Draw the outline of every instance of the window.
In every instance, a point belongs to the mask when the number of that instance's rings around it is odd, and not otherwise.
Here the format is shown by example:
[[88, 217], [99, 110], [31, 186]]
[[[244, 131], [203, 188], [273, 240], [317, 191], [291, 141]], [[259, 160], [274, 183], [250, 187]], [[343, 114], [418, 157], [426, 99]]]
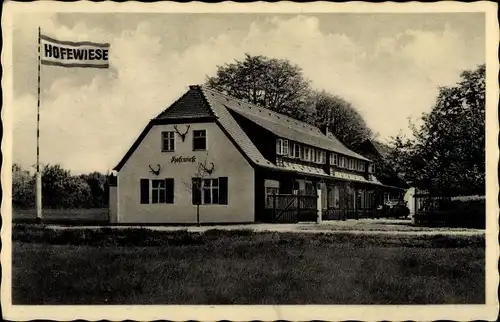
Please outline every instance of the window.
[[332, 153], [330, 157], [331, 158], [330, 162], [332, 166], [333, 165], [337, 166], [338, 164], [338, 155], [336, 153]]
[[165, 203], [165, 195], [166, 191], [165, 182], [164, 180], [152, 180], [152, 195], [151, 202], [154, 204], [161, 203]]
[[339, 156], [339, 165], [337, 165], [341, 168], [344, 168], [345, 164], [345, 158], [343, 156]]
[[307, 147], [304, 147], [304, 160], [306, 161], [310, 161], [311, 159], [311, 149]]
[[311, 148], [311, 160], [312, 162], [316, 162], [316, 156], [317, 158], [316, 152], [317, 151], [313, 148]]
[[277, 142], [276, 149], [276, 153], [279, 155], [288, 155], [288, 140], [278, 139]]
[[218, 179], [204, 179], [202, 182], [202, 199], [201, 203], [204, 204], [217, 204], [219, 199], [219, 184]]
[[295, 157], [294, 156], [294, 154], [295, 146], [298, 144], [292, 143], [290, 141], [288, 149], [288, 153], [287, 156], [291, 158]]
[[196, 130], [194, 131], [193, 132], [193, 150], [206, 150], [206, 130]]
[[301, 148], [299, 144], [294, 144], [294, 156], [295, 158], [299, 158], [300, 160], [301, 156]]
[[364, 171], [365, 169], [365, 162], [363, 161], [358, 161], [358, 170], [360, 171]]
[[165, 179], [140, 179], [140, 204], [150, 204], [168, 203], [170, 204], [174, 203], [174, 178], [169, 178]]
[[321, 162], [319, 163], [323, 164], [326, 163], [326, 153], [325, 151], [321, 151]]
[[316, 162], [321, 164], [322, 162], [323, 164], [322, 158], [323, 154], [322, 156], [322, 151], [318, 150], [316, 150]]
[[166, 131], [168, 132], [162, 132], [162, 151], [165, 152], [170, 152], [175, 150], [175, 132], [171, 131]]
[[218, 178], [203, 179], [199, 178], [193, 178], [192, 183], [193, 196], [192, 203], [195, 204], [228, 204], [228, 177], [220, 177]]

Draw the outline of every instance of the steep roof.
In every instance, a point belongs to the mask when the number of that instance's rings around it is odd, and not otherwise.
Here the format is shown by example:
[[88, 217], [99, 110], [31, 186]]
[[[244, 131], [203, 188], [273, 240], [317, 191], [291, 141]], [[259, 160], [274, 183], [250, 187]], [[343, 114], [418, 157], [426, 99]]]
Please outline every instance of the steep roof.
[[407, 189], [409, 186], [404, 180], [400, 178], [398, 174], [394, 170], [394, 169], [387, 164], [386, 159], [390, 153], [390, 148], [384, 144], [374, 140], [367, 139], [358, 146], [356, 150], [360, 153], [366, 155], [374, 160], [378, 171], [377, 177], [383, 185], [390, 186]]
[[176, 119], [181, 117], [184, 118], [195, 118], [213, 116], [213, 114], [209, 107], [204, 103], [204, 99], [203, 94], [199, 91], [193, 90], [195, 91], [188, 91], [177, 100], [171, 105], [160, 113], [155, 119], [158, 120]]
[[390, 147], [382, 143], [375, 140], [370, 140], [371, 143], [375, 149], [380, 155], [381, 156], [385, 158], [386, 157], [390, 154]]
[[208, 90], [199, 86], [191, 86], [190, 89], [199, 89], [203, 94], [206, 101], [222, 127], [228, 133], [230, 138], [232, 138], [238, 147], [245, 153], [247, 157], [257, 165], [277, 169], [279, 168], [265, 158], [255, 146], [250, 139], [230, 113], [226, 108], [226, 107], [220, 104], [216, 101]]
[[220, 93], [207, 87], [201, 87], [212, 107], [223, 108], [229, 109], [257, 124], [280, 137], [301, 143], [335, 152], [363, 160], [370, 161], [370, 160], [344, 146], [339, 140], [332, 135], [324, 135], [319, 128], [276, 112], [252, 104]]
[[261, 125], [278, 136], [306, 144], [330, 150], [364, 160], [368, 159], [348, 149], [332, 135], [325, 136], [318, 128], [275, 112], [239, 100], [205, 87], [196, 85], [191, 87], [186, 93], [151, 121], [119, 163], [114, 169], [119, 171], [142, 141], [153, 125], [167, 123], [180, 119], [202, 119], [215, 120], [228, 137], [250, 162], [256, 165], [276, 170], [308, 173], [312, 175], [327, 176], [327, 174], [311, 173], [302, 169], [286, 169], [275, 165], [263, 156], [234, 118], [230, 111], [233, 111]]
[[153, 125], [180, 119], [200, 119], [215, 120], [220, 126], [223, 131], [227, 133], [228, 137], [244, 155], [248, 159], [255, 164], [261, 166], [274, 169], [279, 169], [278, 167], [262, 156], [260, 152], [251, 141], [247, 135], [240, 127], [227, 109], [223, 106], [213, 102], [200, 86], [190, 86], [190, 90], [183, 95], [176, 101], [164, 110], [156, 117], [152, 119], [114, 169], [114, 170], [119, 171], [137, 148], [145, 137]]

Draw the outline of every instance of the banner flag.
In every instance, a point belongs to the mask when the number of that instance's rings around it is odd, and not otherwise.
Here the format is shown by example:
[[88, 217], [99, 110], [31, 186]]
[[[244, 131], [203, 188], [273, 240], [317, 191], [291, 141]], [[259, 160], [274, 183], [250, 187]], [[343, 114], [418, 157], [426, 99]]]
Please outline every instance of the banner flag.
[[66, 67], [99, 68], [109, 68], [109, 52], [110, 44], [106, 43], [97, 43], [85, 41], [78, 42], [62, 41], [57, 40], [44, 35], [40, 35], [41, 49], [40, 47], [41, 60], [41, 64], [48, 65]]

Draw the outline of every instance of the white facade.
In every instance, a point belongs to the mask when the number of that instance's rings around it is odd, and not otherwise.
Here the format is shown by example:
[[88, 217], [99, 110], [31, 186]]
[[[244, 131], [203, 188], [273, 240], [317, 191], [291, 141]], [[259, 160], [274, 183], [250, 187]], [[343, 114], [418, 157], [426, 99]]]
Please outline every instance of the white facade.
[[[202, 123], [153, 125], [147, 134], [119, 171], [117, 177], [117, 223], [197, 223], [197, 217], [196, 204], [193, 204], [192, 178], [200, 176], [199, 163], [205, 163], [209, 169], [213, 162], [213, 171], [209, 173], [202, 171], [203, 179], [227, 177], [227, 204], [200, 204], [200, 223], [238, 223], [253, 222], [255, 211], [254, 195], [255, 177], [253, 168], [238, 149], [215, 122]], [[173, 179], [173, 203], [141, 203], [141, 179]], [[175, 125], [180, 133], [184, 133], [190, 125], [183, 142], [181, 135], [174, 133], [175, 145], [174, 151], [168, 152], [163, 152], [162, 132], [169, 131], [175, 132]], [[193, 131], [206, 130], [206, 150], [193, 150]], [[157, 175], [151, 172], [150, 167], [157, 171], [158, 165], [160, 170]], [[150, 200], [153, 192], [150, 184], [149, 196]]]

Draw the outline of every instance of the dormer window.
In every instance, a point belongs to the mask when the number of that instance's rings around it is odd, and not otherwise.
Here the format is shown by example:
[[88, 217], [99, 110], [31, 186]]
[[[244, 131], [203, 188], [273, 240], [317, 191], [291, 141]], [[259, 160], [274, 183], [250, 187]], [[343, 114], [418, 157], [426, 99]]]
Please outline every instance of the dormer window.
[[361, 172], [364, 171], [365, 171], [365, 162], [363, 161], [358, 160], [357, 163], [357, 170]]
[[281, 139], [277, 139], [276, 150], [277, 155], [288, 155], [288, 140]]
[[303, 157], [304, 161], [310, 161], [311, 159], [311, 149], [307, 147], [304, 147], [304, 155]]
[[339, 156], [339, 161], [338, 165], [340, 168], [344, 168], [345, 166], [345, 160], [346, 160], [344, 156]]
[[338, 166], [338, 155], [336, 153], [332, 153], [330, 156], [330, 161], [331, 165]]
[[301, 149], [299, 144], [294, 144], [293, 147], [294, 147], [293, 150], [293, 155], [295, 158], [299, 158], [300, 160], [301, 156]]
[[321, 164], [325, 163], [326, 157], [326, 151], [316, 150], [316, 163]]

